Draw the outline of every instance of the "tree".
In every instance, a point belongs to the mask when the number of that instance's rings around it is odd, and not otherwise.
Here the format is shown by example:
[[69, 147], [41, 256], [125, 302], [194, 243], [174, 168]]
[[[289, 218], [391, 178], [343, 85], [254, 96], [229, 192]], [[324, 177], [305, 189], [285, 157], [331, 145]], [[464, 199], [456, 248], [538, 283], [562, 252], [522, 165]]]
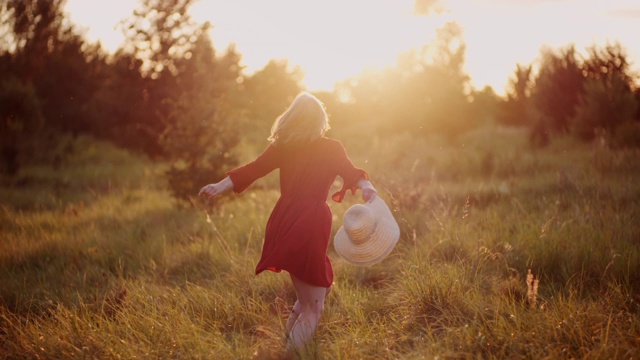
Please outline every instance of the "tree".
[[4, 53], [15, 51], [15, 40], [13, 32], [13, 28], [12, 23], [14, 10], [10, 8], [8, 2], [0, 3], [0, 54], [6, 54]]
[[144, 124], [149, 122], [148, 118], [157, 119], [154, 109], [149, 99], [148, 88], [152, 86], [152, 80], [141, 76], [139, 70], [142, 65], [142, 61], [138, 60], [131, 54], [127, 54], [120, 51], [113, 55], [109, 62], [104, 64], [96, 76], [99, 80], [100, 86], [90, 100], [87, 106], [91, 110], [91, 132], [98, 137], [106, 139], [122, 147], [138, 152], [150, 154], [160, 154], [158, 143], [157, 132], [146, 131]]
[[471, 92], [469, 77], [464, 71], [464, 65], [466, 48], [462, 36], [462, 29], [458, 24], [450, 22], [437, 31], [437, 37], [434, 43], [423, 49], [424, 61], [422, 67], [422, 75], [419, 79], [426, 84], [423, 102], [429, 106], [422, 122], [423, 131], [428, 133], [435, 132], [443, 134], [450, 139], [456, 136], [472, 127], [469, 96]]
[[289, 65], [287, 60], [271, 60], [261, 69], [257, 71], [252, 75], [244, 79], [243, 86], [243, 96], [246, 101], [247, 117], [248, 122], [246, 128], [250, 134], [259, 134], [259, 138], [266, 139], [266, 133], [277, 116], [283, 113], [294, 98], [302, 89], [300, 84], [303, 76], [302, 71], [297, 67], [290, 69]]
[[631, 122], [638, 108], [638, 103], [634, 96], [633, 92], [629, 90], [622, 78], [618, 77], [614, 77], [608, 81], [602, 81], [595, 79], [588, 79], [585, 85], [585, 91], [581, 98], [576, 109], [576, 113], [573, 119], [575, 131], [579, 137], [590, 142], [599, 133], [614, 133], [617, 127], [626, 122]]
[[121, 26], [126, 38], [124, 51], [130, 53], [143, 62], [142, 67], [143, 74], [154, 78], [159, 77], [165, 70], [174, 75], [178, 72], [176, 61], [182, 58], [192, 49], [200, 34], [208, 29], [209, 23], [199, 24], [193, 21], [188, 10], [195, 0], [143, 0], [133, 16], [122, 22]]
[[471, 110], [476, 118], [480, 119], [477, 121], [482, 124], [486, 124], [495, 123], [496, 117], [498, 112], [498, 108], [501, 103], [502, 102], [491, 86], [485, 86], [481, 91], [473, 91], [472, 95]]
[[[640, 104], [640, 87], [637, 87], [634, 92], [637, 103]], [[639, 106], [634, 117], [634, 119], [636, 122], [640, 122], [640, 106]]]
[[506, 100], [500, 104], [498, 120], [501, 124], [515, 126], [526, 126], [531, 125], [530, 110], [530, 101], [532, 65], [526, 66], [517, 63], [516, 69], [513, 75], [509, 80]]
[[633, 120], [638, 108], [638, 103], [633, 90], [633, 77], [630, 71], [626, 53], [620, 44], [607, 44], [604, 48], [592, 47], [588, 49], [589, 56], [583, 64], [583, 73], [586, 77], [585, 90], [581, 97], [576, 109], [576, 113], [573, 119], [573, 127], [578, 136], [585, 140], [592, 140], [599, 132], [613, 134], [619, 125]]
[[584, 76], [574, 46], [571, 45], [557, 52], [547, 49], [542, 50], [539, 70], [535, 80], [535, 86], [532, 91], [532, 103], [539, 116], [536, 120], [536, 132], [547, 132], [566, 133], [570, 127], [570, 119], [574, 116], [576, 105], [583, 91]]
[[449, 23], [437, 31], [437, 40], [420, 49], [407, 52], [399, 56], [397, 66], [378, 70], [367, 70], [358, 76], [339, 83], [336, 88], [340, 95], [348, 100], [351, 107], [349, 122], [366, 122], [368, 127], [383, 131], [399, 131], [426, 134], [439, 133], [451, 139], [473, 126], [478, 125], [471, 122], [471, 88], [468, 75], [463, 71], [466, 47], [462, 39], [462, 29], [455, 23]]
[[[35, 101], [27, 100], [34, 106], [38, 106], [37, 112], [41, 113], [46, 127], [55, 132], [70, 132], [76, 134], [82, 131], [90, 131], [90, 118], [93, 112], [87, 105], [99, 86], [99, 79], [95, 72], [104, 61], [100, 48], [87, 43], [64, 18], [62, 10], [66, 0], [39, 1], [35, 0], [8, 0], [0, 10], [0, 17], [6, 20], [1, 30], [10, 33], [2, 46], [5, 52], [1, 57], [0, 71], [16, 77], [18, 82], [27, 88], [34, 91]], [[20, 87], [11, 86], [16, 89]]]
[[586, 78], [610, 82], [615, 78], [621, 81], [629, 90], [633, 89], [634, 81], [628, 60], [628, 55], [626, 51], [620, 43], [611, 44], [609, 43], [602, 48], [600, 48], [594, 45], [586, 49], [588, 56], [585, 60], [582, 67], [583, 74]]
[[[86, 131], [87, 103], [98, 87], [93, 71], [93, 66], [104, 59], [99, 56], [100, 48], [86, 44], [85, 40], [75, 32], [73, 26], [65, 22], [62, 10], [66, 0], [39, 1], [35, 0], [10, 0], [7, 5], [10, 10], [10, 19], [15, 49], [11, 62], [12, 72], [25, 82], [33, 84], [48, 126], [53, 129], [73, 132]], [[90, 60], [87, 55], [93, 56]]]
[[10, 76], [0, 80], [0, 166], [2, 174], [15, 175], [18, 171], [22, 162], [20, 156], [30, 152], [33, 148], [42, 126], [42, 117], [39, 101], [32, 86], [23, 82], [14, 76]]
[[61, 34], [70, 32], [71, 28], [63, 26], [63, 10], [66, 0], [39, 1], [35, 0], [7, 0], [5, 13], [11, 29], [11, 39], [13, 44], [7, 45], [14, 49], [15, 56], [14, 71], [24, 80], [31, 81], [40, 77], [44, 71], [48, 56], [52, 49], [57, 49], [62, 38]]
[[32, 80], [42, 103], [48, 126], [53, 129], [74, 134], [92, 132], [92, 118], [96, 111], [88, 106], [89, 102], [101, 85], [102, 80], [99, 71], [104, 64], [105, 58], [100, 48], [86, 44], [85, 40], [71, 30], [67, 30], [61, 36], [59, 44], [46, 56], [46, 63], [42, 69], [43, 73], [36, 79]]
[[192, 20], [189, 9], [196, 0], [143, 0], [140, 6], [129, 19], [123, 21], [121, 27], [125, 36], [125, 42], [121, 50], [121, 56], [129, 56], [137, 61], [127, 60], [145, 80], [136, 84], [143, 86], [135, 91], [134, 98], [144, 111], [136, 111], [135, 127], [129, 126], [128, 130], [133, 130], [143, 145], [142, 149], [151, 157], [162, 157], [167, 155], [158, 141], [167, 128], [166, 120], [174, 110], [171, 104], [176, 104], [183, 95], [179, 92], [178, 79], [183, 71], [184, 60], [192, 56], [192, 51], [201, 37], [209, 28], [209, 23], [199, 24]]
[[175, 63], [181, 70], [177, 81], [175, 90], [178, 96], [168, 100], [168, 112], [163, 118], [166, 128], [161, 137], [161, 145], [171, 165], [166, 174], [169, 185], [173, 195], [176, 199], [190, 200], [197, 195], [197, 190], [203, 185], [223, 176], [225, 170], [237, 162], [229, 151], [237, 142], [237, 125], [234, 121], [233, 109], [228, 105], [237, 93], [237, 79], [240, 75], [240, 66], [228, 60], [239, 58], [232, 55], [217, 59], [207, 33], [202, 33], [186, 58]]

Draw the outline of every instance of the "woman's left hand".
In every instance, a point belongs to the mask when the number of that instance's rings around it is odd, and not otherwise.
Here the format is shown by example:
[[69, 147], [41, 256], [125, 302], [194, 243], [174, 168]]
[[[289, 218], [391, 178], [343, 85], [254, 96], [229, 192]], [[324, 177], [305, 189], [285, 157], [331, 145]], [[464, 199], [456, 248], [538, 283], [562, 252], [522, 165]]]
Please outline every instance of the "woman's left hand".
[[209, 184], [203, 187], [199, 192], [198, 196], [202, 196], [210, 199], [223, 193], [233, 188], [233, 184], [232, 180], [228, 177], [217, 183], [213, 184]]

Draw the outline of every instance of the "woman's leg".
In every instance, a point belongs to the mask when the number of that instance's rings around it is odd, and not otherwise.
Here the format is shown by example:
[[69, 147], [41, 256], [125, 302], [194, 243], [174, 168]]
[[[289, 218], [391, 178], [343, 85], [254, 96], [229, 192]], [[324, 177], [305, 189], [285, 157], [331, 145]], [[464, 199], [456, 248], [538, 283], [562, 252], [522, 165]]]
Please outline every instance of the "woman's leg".
[[287, 338], [288, 338], [293, 327], [300, 314], [300, 302], [301, 301], [297, 300], [288, 318], [286, 325], [286, 334]]
[[312, 339], [319, 321], [320, 316], [324, 308], [324, 304], [325, 298], [328, 293], [328, 288], [314, 286], [306, 283], [292, 275], [291, 276], [292, 281], [298, 297], [297, 305], [299, 305], [299, 312], [294, 308], [298, 315], [291, 328], [289, 335], [289, 343], [298, 349], [302, 349], [307, 342]]
[[[299, 300], [297, 300], [293, 307], [293, 308], [288, 318], [285, 329], [286, 329], [286, 337], [288, 338], [293, 327], [293, 326], [300, 315], [301, 311], [301, 305]], [[331, 286], [327, 288], [326, 287], [326, 291], [325, 298], [326, 298], [331, 291], [332, 287]]]

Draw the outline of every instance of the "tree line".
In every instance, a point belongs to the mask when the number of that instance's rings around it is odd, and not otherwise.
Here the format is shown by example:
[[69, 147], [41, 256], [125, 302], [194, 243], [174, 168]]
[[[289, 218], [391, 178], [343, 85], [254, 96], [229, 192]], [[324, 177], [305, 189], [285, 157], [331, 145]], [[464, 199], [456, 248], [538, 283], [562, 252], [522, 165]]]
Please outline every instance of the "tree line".
[[[209, 36], [210, 23], [195, 23], [188, 10], [195, 0], [142, 0], [132, 15], [119, 24], [126, 40], [114, 54], [109, 54], [97, 44], [88, 42], [63, 13], [65, 0], [7, 0], [0, 8], [0, 167], [6, 176], [19, 174], [20, 167], [33, 162], [59, 163], [61, 154], [50, 151], [62, 135], [88, 134], [170, 164], [166, 178], [176, 198], [188, 199], [201, 184], [220, 177], [225, 169], [238, 163], [231, 151], [241, 138], [264, 139], [273, 120], [302, 88], [302, 69], [293, 68], [284, 60], [273, 60], [249, 76], [241, 66], [241, 54], [231, 47], [222, 52], [216, 51]], [[327, 104], [333, 123], [342, 136], [357, 136], [365, 128], [367, 133], [407, 132], [417, 137], [437, 133], [452, 141], [465, 132], [488, 124], [527, 127], [533, 144], [543, 146], [557, 134], [571, 134], [585, 141], [603, 138], [618, 146], [640, 146], [640, 92], [637, 85], [638, 76], [631, 71], [626, 52], [620, 43], [590, 47], [583, 57], [572, 45], [559, 49], [542, 49], [540, 59], [532, 64], [516, 66], [505, 97], [498, 97], [491, 88], [474, 89], [464, 69], [465, 47], [461, 28], [454, 22], [438, 30], [436, 41], [399, 55], [397, 64], [380, 70], [369, 70], [338, 83], [333, 91], [315, 94]]]

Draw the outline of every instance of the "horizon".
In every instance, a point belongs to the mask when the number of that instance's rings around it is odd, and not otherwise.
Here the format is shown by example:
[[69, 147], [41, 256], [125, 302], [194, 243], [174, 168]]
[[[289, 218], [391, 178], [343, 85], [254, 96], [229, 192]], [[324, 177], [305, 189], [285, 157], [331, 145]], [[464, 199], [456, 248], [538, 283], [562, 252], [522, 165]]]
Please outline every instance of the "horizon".
[[[303, 84], [309, 91], [332, 91], [336, 82], [356, 76], [368, 68], [380, 69], [395, 65], [398, 55], [429, 43], [435, 36], [435, 31], [449, 21], [458, 23], [463, 29], [462, 39], [466, 47], [465, 70], [470, 77], [472, 86], [478, 90], [490, 85], [498, 95], [503, 95], [517, 64], [528, 65], [534, 63], [543, 47], [558, 49], [573, 44], [579, 53], [584, 54], [585, 49], [593, 45], [600, 46], [617, 42], [626, 50], [632, 71], [638, 74], [640, 54], [640, 6], [629, 0], [616, 0], [603, 4], [593, 0], [555, 0], [541, 1], [525, 0], [514, 3], [503, 0], [475, 1], [443, 0], [418, 0], [428, 8], [425, 14], [416, 14], [414, 10], [415, 0], [404, 0], [400, 2], [371, 4], [353, 1], [346, 4], [331, 0], [314, 9], [314, 16], [292, 16], [306, 12], [308, 5], [289, 0], [266, 3], [253, 0], [244, 0], [228, 3], [213, 0], [195, 2], [190, 11], [194, 20], [200, 23], [208, 21], [213, 25], [210, 34], [214, 48], [219, 52], [234, 44], [248, 75], [262, 68], [272, 59], [286, 59], [291, 67], [300, 67], [304, 72]], [[125, 40], [115, 24], [131, 15], [136, 5], [126, 0], [117, 0], [107, 4], [92, 0], [69, 0], [65, 9], [74, 25], [84, 30], [86, 40], [99, 43], [112, 54]], [[531, 30], [542, 22], [544, 26]]]

